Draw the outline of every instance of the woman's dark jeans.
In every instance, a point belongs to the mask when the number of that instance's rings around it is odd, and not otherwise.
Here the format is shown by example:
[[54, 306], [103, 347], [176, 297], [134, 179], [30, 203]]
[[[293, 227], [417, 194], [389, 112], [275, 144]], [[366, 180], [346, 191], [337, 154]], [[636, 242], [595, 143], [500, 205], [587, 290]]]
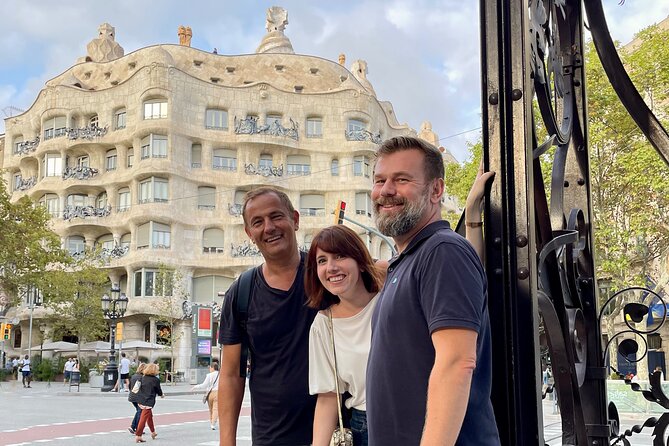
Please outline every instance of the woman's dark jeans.
[[134, 402], [132, 402], [132, 403], [136, 410], [136, 413], [133, 419], [131, 424], [131, 428], [136, 431], [138, 425], [142, 410], [143, 409], [139, 408], [138, 404]]
[[353, 444], [356, 446], [368, 446], [368, 436], [367, 423], [366, 412], [355, 409], [352, 409], [351, 425], [351, 429], [353, 437]]

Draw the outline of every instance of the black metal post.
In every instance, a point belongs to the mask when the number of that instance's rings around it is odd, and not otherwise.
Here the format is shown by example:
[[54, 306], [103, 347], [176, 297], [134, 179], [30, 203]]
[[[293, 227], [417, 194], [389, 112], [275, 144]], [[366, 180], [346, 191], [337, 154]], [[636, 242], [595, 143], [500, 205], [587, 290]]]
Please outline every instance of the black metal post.
[[[108, 392], [113, 390], [118, 380], [118, 367], [115, 360], [115, 348], [116, 326], [116, 318], [109, 317], [110, 321], [110, 352], [109, 361], [103, 372], [103, 385], [101, 389], [102, 392]], [[115, 307], [115, 302], [112, 302], [113, 307]]]

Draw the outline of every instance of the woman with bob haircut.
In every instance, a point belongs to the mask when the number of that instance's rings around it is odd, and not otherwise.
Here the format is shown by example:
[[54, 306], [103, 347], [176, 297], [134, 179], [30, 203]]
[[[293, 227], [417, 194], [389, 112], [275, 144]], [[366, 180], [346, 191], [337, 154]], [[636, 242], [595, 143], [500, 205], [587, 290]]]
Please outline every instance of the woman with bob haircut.
[[363, 242], [353, 230], [340, 224], [323, 229], [313, 238], [307, 259], [305, 273], [305, 290], [308, 297], [307, 305], [321, 310], [317, 315], [311, 327], [309, 343], [309, 393], [318, 395], [314, 419], [313, 446], [327, 446], [338, 423], [338, 406], [335, 391], [334, 357], [332, 348], [331, 329], [333, 330], [340, 393], [348, 391], [351, 395], [344, 403], [352, 411], [351, 426], [355, 446], [367, 446], [365, 382], [366, 369], [371, 339], [371, 317], [382, 282], [382, 277]]
[[142, 410], [135, 434], [136, 443], [146, 442], [142, 437], [145, 425], [148, 424], [151, 434], [153, 440], [157, 437], [153, 421], [152, 409], [155, 405], [157, 395], [164, 397], [158, 376], [159, 372], [159, 365], [155, 363], [146, 364], [146, 366], [142, 372], [144, 376], [140, 380], [140, 386], [137, 395], [137, 404]]

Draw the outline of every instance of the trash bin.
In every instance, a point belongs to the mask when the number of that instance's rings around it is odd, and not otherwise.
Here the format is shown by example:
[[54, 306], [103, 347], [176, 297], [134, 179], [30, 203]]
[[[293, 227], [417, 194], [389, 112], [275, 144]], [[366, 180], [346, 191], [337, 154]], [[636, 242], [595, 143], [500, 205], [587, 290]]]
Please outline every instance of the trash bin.
[[80, 390], [81, 375], [80, 371], [73, 371], [71, 373], [69, 385], [68, 392], [71, 391], [72, 386], [73, 387], [77, 387], [77, 392], [81, 391]]

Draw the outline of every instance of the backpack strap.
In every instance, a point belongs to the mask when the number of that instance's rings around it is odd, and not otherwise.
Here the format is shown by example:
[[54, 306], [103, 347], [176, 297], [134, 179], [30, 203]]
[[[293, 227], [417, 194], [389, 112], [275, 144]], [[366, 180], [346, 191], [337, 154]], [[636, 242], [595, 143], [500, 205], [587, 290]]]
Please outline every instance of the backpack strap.
[[241, 330], [241, 335], [242, 339], [241, 344], [240, 367], [240, 377], [246, 378], [249, 358], [249, 341], [247, 329], [248, 311], [251, 295], [251, 287], [253, 275], [255, 268], [252, 268], [241, 274], [237, 283], [236, 306], [238, 323]]

